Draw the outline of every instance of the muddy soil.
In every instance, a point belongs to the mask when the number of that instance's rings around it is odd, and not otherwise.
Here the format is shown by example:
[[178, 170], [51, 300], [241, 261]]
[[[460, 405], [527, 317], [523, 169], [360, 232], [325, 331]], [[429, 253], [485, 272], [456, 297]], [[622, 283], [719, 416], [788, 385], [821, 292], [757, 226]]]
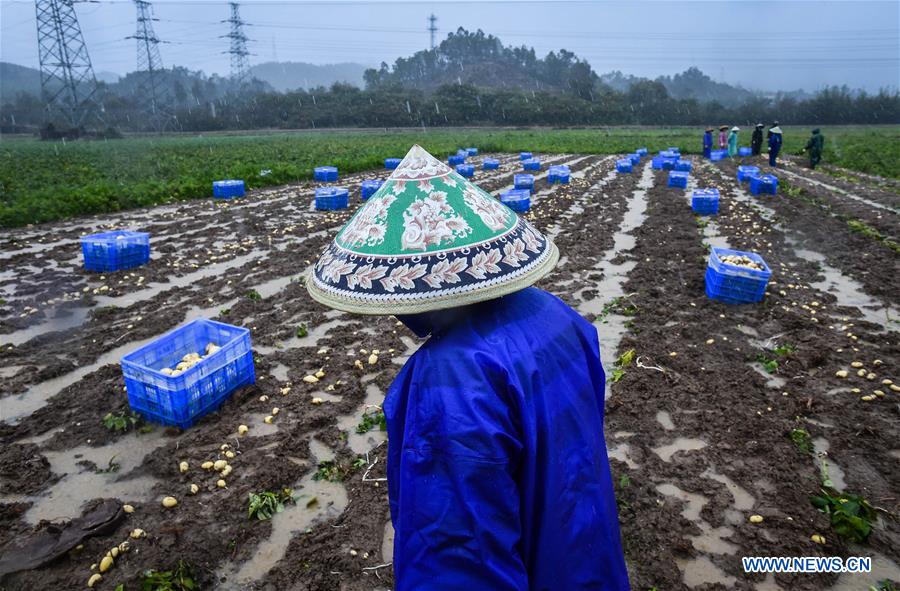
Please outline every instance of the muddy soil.
[[[613, 449], [625, 448], [615, 473], [629, 477], [618, 485], [621, 519], [628, 555], [654, 555], [653, 562], [630, 562], [635, 588], [768, 589], [823, 589], [837, 583], [837, 576], [775, 576], [774, 581], [742, 573], [740, 556], [848, 555], [854, 553], [829, 530], [828, 520], [808, 503], [807, 495], [817, 493], [822, 476], [816, 458], [797, 449], [788, 434], [797, 427], [829, 442], [829, 457], [842, 473], [841, 489], [864, 496], [896, 516], [900, 483], [893, 451], [898, 430], [896, 396], [865, 403], [850, 388], [872, 392], [883, 377], [895, 375], [898, 358], [897, 333], [854, 318], [854, 310], [843, 307], [834, 295], [810, 287], [820, 279], [816, 267], [797, 255], [794, 246], [765, 218], [757, 204], [731, 195], [737, 184], [705, 162], [692, 173], [693, 184], [718, 187], [723, 195], [713, 233], [707, 221], [694, 219], [684, 191], [665, 188], [665, 174], [659, 172], [649, 196], [648, 217], [637, 233], [637, 245], [629, 256], [649, 264], [637, 264], [625, 286], [637, 311], [619, 351], [633, 350], [647, 368], [627, 367], [608, 404], [607, 436]], [[727, 306], [704, 298], [705, 242], [761, 253], [774, 272], [765, 301], [758, 305]], [[900, 527], [889, 517], [869, 541], [870, 548], [897, 561]], [[834, 373], [858, 359], [880, 376], [876, 382], [856, 377], [841, 381]], [[825, 548], [809, 541], [814, 532], [827, 536]], [[770, 375], [760, 363], [760, 359], [776, 361]], [[765, 517], [762, 525], [748, 523], [751, 513]], [[778, 346], [790, 346], [791, 352], [776, 354]], [[647, 514], [655, 516], [648, 528]]]
[[842, 190], [857, 193], [862, 193], [878, 201], [894, 207], [900, 207], [900, 180], [855, 171], [826, 163], [819, 165], [815, 170], [809, 169], [809, 162], [807, 158], [793, 156], [783, 159], [789, 170], [811, 179], [837, 187]]
[[[95, 497], [117, 498], [136, 507], [118, 530], [43, 568], [13, 575], [0, 583], [2, 589], [84, 588], [92, 565], [136, 527], [147, 531], [103, 578], [100, 589], [139, 588], [144, 569], [166, 570], [184, 559], [204, 588], [236, 589], [369, 590], [393, 588], [384, 462], [387, 443], [379, 429], [357, 434], [362, 415], [380, 403], [394, 375], [421, 342], [392, 318], [361, 318], [329, 310], [310, 300], [299, 278], [351, 212], [311, 212], [312, 183], [259, 191], [230, 203], [194, 202], [17, 231], [0, 244], [0, 288], [9, 296], [0, 316], [0, 377], [0, 554], [29, 532], [77, 515]], [[609, 381], [606, 435], [613, 465], [626, 555], [634, 589], [857, 589], [861, 581], [831, 576], [749, 576], [740, 570], [740, 555], [878, 555], [882, 578], [897, 578], [899, 462], [897, 393], [864, 403], [859, 397], [898, 373], [897, 324], [882, 319], [882, 311], [900, 306], [895, 287], [852, 262], [861, 252], [852, 232], [841, 233], [835, 216], [805, 202], [754, 200], [740, 190], [729, 167], [696, 162], [690, 186], [718, 186], [724, 197], [714, 223], [697, 222], [684, 190], [665, 188], [665, 173], [652, 171], [646, 161], [630, 176], [615, 173], [613, 157], [551, 155], [543, 162], [571, 164], [572, 183], [550, 187], [540, 179], [528, 218], [555, 239], [563, 255], [558, 268], [539, 285], [556, 294], [596, 324]], [[186, 432], [141, 424], [123, 433], [105, 428], [103, 416], [128, 410], [118, 358], [181, 323], [200, 316], [251, 328], [257, 380]], [[728, 306], [707, 300], [702, 288], [707, 253], [704, 243], [758, 251], [775, 271], [765, 301], [760, 305]], [[154, 254], [150, 265], [101, 277], [79, 271], [77, 238], [81, 233], [124, 224], [152, 231]], [[844, 545], [806, 498], [819, 490], [822, 458], [836, 486], [864, 496], [886, 511], [866, 547]], [[269, 522], [247, 519], [248, 494], [292, 488], [297, 501]], [[475, 181], [491, 192], [506, 189], [520, 168], [515, 156], [502, 154], [501, 170], [476, 173]], [[800, 452], [787, 436], [794, 428], [805, 428], [826, 458]], [[226, 458], [233, 468], [223, 489], [201, 462]], [[859, 359], [878, 380], [833, 375]], [[866, 262], [897, 267], [895, 252], [872, 249]], [[616, 359], [628, 350], [636, 351], [632, 364], [616, 368]], [[177, 507], [165, 510], [159, 501], [168, 494], [179, 498]], [[341, 179], [348, 187], [383, 171]], [[760, 365], [760, 355], [778, 362], [771, 374]], [[825, 547], [810, 541], [813, 532], [827, 536]], [[302, 380], [321, 369], [325, 375], [314, 384]], [[765, 516], [760, 526], [747, 522], [751, 513]], [[835, 193], [833, 203], [859, 202]]]
[[[900, 286], [892, 278], [898, 256], [896, 237], [900, 212], [871, 206], [839, 193], [829, 193], [823, 187], [798, 181], [795, 177], [785, 177], [782, 169], [773, 170], [763, 167], [764, 171], [779, 175], [779, 195], [775, 198], [762, 197], [757, 203], [774, 211], [777, 219], [789, 228], [800, 247], [808, 245], [825, 255], [829, 263], [864, 285], [867, 293], [887, 303], [900, 301]], [[892, 243], [871, 237], [864, 232], [854, 229], [853, 222], [860, 222], [877, 230]], [[723, 175], [733, 178], [736, 173], [736, 163], [724, 162], [718, 168]]]

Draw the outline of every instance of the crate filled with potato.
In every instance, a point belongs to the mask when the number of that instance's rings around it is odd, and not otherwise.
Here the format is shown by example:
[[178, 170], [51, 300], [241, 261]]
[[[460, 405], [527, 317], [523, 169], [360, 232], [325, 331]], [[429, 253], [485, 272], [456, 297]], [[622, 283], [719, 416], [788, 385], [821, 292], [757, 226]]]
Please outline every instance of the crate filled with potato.
[[197, 319], [162, 336], [123, 357], [121, 362], [129, 403], [132, 410], [151, 422], [182, 428], [189, 428], [200, 418], [216, 410], [236, 389], [256, 383], [249, 329], [205, 319]]

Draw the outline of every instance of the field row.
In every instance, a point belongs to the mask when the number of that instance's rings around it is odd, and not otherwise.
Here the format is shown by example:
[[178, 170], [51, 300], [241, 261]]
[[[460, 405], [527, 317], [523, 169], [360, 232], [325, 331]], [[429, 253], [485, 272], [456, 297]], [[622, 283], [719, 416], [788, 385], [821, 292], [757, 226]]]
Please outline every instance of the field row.
[[[7, 265], [0, 282], [8, 300], [0, 316], [0, 370], [3, 376], [0, 477], [16, 484], [0, 493], [0, 547], [30, 531], [40, 519], [74, 517], [95, 496], [116, 497], [137, 509], [111, 535], [86, 540], [82, 551], [50, 566], [10, 577], [9, 589], [63, 587], [89, 577], [89, 565], [136, 527], [148, 532], [104, 580], [102, 588], [136, 587], [145, 569], [169, 569], [184, 559], [202, 584], [217, 580], [222, 588], [388, 589], [392, 586], [390, 528], [384, 479], [385, 435], [378, 428], [377, 408], [394, 375], [421, 342], [392, 318], [357, 317], [325, 309], [310, 300], [299, 278], [351, 212], [311, 212], [312, 183], [251, 192], [248, 198], [226, 204], [198, 201], [14, 232], [0, 254]], [[900, 580], [900, 530], [888, 514], [898, 513], [896, 399], [859, 400], [877, 384], [853, 374], [843, 380], [834, 374], [860, 360], [879, 380], [897, 377], [897, 287], [876, 270], [895, 268], [896, 209], [890, 192], [838, 186], [825, 176], [795, 167], [781, 177], [790, 196], [752, 198], [734, 181], [734, 163], [711, 164], [695, 159], [688, 190], [667, 188], [665, 174], [643, 163], [630, 175], [615, 173], [613, 156], [544, 155], [543, 161], [571, 166], [572, 183], [549, 187], [540, 180], [528, 218], [555, 240], [563, 256], [557, 269], [540, 283], [596, 324], [608, 380], [606, 439], [612, 461], [628, 567], [635, 589], [858, 589], [885, 577]], [[103, 424], [106, 414], [128, 416], [118, 358], [190, 318], [210, 317], [251, 329], [258, 384], [237, 393], [217, 412], [184, 433], [139, 424], [120, 432]], [[730, 307], [707, 299], [702, 287], [709, 245], [756, 251], [774, 271], [765, 301], [759, 305]], [[83, 232], [133, 224], [152, 234], [154, 256], [148, 266], [106, 277], [79, 271], [77, 239]], [[888, 513], [863, 548], [842, 541], [807, 499], [822, 486], [822, 458], [834, 486], [863, 496]], [[875, 555], [877, 572], [867, 579], [831, 576], [747, 576], [740, 570], [740, 555]], [[299, 501], [267, 522], [247, 520], [248, 493], [292, 488]], [[717, 218], [696, 218], [686, 196], [694, 187], [718, 187], [722, 196]], [[514, 156], [502, 154], [500, 171], [476, 174], [476, 183], [495, 193], [509, 187], [520, 165]], [[197, 466], [223, 456], [222, 444], [236, 451], [226, 489]], [[847, 222], [856, 219], [883, 234], [881, 240]], [[806, 434], [808, 453], [790, 437], [797, 430]], [[166, 494], [180, 499], [174, 510], [159, 505]], [[345, 178], [351, 187], [372, 173]], [[240, 424], [249, 426], [248, 437], [236, 436]], [[825, 547], [810, 540], [813, 534], [825, 536]], [[316, 384], [302, 379], [322, 371]], [[197, 483], [197, 496], [184, 492]]]

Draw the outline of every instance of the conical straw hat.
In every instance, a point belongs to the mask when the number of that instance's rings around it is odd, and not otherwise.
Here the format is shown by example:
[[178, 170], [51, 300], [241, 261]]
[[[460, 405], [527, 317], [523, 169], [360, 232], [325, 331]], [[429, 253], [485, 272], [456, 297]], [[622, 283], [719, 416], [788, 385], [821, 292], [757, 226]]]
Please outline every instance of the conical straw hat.
[[362, 314], [385, 315], [411, 314], [466, 305], [495, 298], [528, 287], [552, 270], [560, 257], [556, 246], [526, 221], [496, 199], [433, 157], [418, 145], [414, 145], [391, 176], [338, 233], [311, 270], [306, 283], [311, 296], [316, 300], [335, 309]]

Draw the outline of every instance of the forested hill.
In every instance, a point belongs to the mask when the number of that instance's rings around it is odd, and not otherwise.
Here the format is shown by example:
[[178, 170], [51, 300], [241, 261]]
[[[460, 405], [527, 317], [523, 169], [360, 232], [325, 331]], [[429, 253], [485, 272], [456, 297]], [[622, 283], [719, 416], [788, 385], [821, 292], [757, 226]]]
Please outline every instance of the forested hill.
[[407, 58], [399, 57], [391, 68], [383, 62], [380, 69], [368, 69], [363, 76], [368, 88], [397, 85], [429, 92], [442, 85], [450, 83], [465, 84], [483, 88], [498, 88], [571, 92], [588, 99], [594, 85], [599, 79], [588, 63], [569, 51], [550, 52], [545, 58], [538, 58], [533, 48], [504, 46], [499, 39], [480, 30], [473, 33], [461, 28], [452, 33], [433, 50], [420, 51]]
[[[460, 27], [433, 50], [420, 51], [407, 58], [398, 58], [392, 66], [382, 63], [381, 68], [366, 70], [364, 77], [369, 89], [387, 86], [398, 86], [430, 92], [442, 85], [453, 83], [481, 88], [494, 88], [572, 93], [589, 100], [609, 87], [625, 93], [636, 83], [647, 82], [646, 78], [636, 77], [617, 71], [599, 76], [587, 62], [568, 50], [552, 51], [542, 58], [537, 57], [534, 48], [505, 46], [499, 39], [480, 30], [473, 33]], [[695, 99], [702, 102], [716, 101], [724, 105], [735, 106], [754, 98], [755, 94], [748, 90], [715, 81], [694, 66], [681, 73], [657, 78], [671, 96], [680, 99]]]

